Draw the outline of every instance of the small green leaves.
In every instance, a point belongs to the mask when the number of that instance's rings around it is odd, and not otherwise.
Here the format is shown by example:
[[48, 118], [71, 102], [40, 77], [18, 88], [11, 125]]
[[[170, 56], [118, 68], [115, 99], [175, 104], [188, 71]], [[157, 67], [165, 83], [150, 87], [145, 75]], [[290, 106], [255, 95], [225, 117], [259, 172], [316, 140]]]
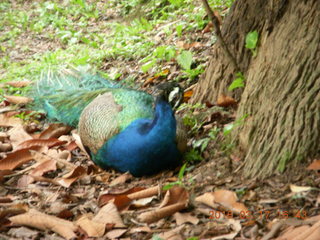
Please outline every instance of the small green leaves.
[[256, 50], [258, 39], [258, 33], [255, 29], [255, 31], [251, 32], [248, 33], [245, 40], [245, 47], [251, 50], [253, 54], [253, 56], [256, 56], [257, 53]]
[[183, 177], [185, 172], [186, 166], [188, 164], [185, 163], [181, 168], [178, 175], [178, 178], [181, 182], [183, 179]]
[[179, 55], [177, 57], [177, 61], [180, 66], [185, 70], [189, 70], [191, 69], [192, 59], [193, 57], [192, 52], [188, 51], [184, 51]]
[[258, 41], [258, 32], [256, 31], [252, 31], [254, 32], [249, 32], [246, 37], [246, 41], [245, 39], [246, 44], [245, 47], [249, 49], [255, 49]]
[[231, 91], [235, 89], [240, 88], [245, 86], [244, 83], [245, 80], [243, 74], [240, 72], [239, 71], [236, 75], [237, 77], [231, 84], [228, 88], [229, 91]]
[[155, 59], [151, 61], [150, 61], [145, 64], [141, 66], [141, 70], [145, 73], [152, 67], [155, 65], [156, 61]]

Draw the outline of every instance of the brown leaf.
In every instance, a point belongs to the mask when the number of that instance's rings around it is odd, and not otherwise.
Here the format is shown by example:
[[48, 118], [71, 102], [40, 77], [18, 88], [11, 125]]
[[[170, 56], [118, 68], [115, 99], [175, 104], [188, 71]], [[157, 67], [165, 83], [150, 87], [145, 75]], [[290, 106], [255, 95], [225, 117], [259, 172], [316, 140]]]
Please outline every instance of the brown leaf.
[[188, 222], [194, 224], [192, 225], [197, 225], [199, 221], [199, 219], [191, 215], [191, 213], [180, 213], [178, 212], [173, 215], [173, 216], [176, 221], [177, 225], [181, 225]]
[[221, 107], [227, 107], [236, 105], [238, 103], [233, 98], [222, 94], [222, 95], [219, 96], [216, 104]]
[[316, 171], [320, 170], [320, 159], [316, 160], [315, 160], [306, 168], [309, 170], [316, 170]]
[[20, 119], [12, 116], [11, 117], [9, 113], [3, 113], [1, 114], [0, 115], [0, 127], [8, 127], [19, 126], [23, 124], [23, 121]]
[[[1, 184], [4, 180], [4, 177], [13, 173], [13, 171], [11, 170], [0, 170], [0, 182]], [[1, 164], [1, 160], [0, 162]]]
[[92, 219], [93, 221], [105, 224], [115, 224], [115, 227], [119, 227], [120, 228], [125, 227], [125, 226], [118, 211], [116, 206], [112, 203], [108, 203], [108, 204], [102, 207], [94, 218]]
[[50, 124], [49, 127], [42, 132], [39, 137], [41, 139], [59, 138], [61, 136], [67, 134], [71, 131], [72, 128], [69, 126], [64, 125], [60, 123], [53, 123], [55, 124]]
[[28, 80], [23, 80], [25, 81], [11, 81], [4, 83], [7, 85], [18, 88], [25, 87], [31, 84], [32, 82]]
[[69, 221], [39, 212], [33, 209], [31, 209], [26, 213], [11, 217], [8, 219], [14, 224], [19, 225], [23, 225], [32, 227], [43, 230], [50, 230], [57, 233], [63, 237], [67, 239], [77, 238], [75, 232], [77, 229], [76, 225]]
[[123, 235], [123, 234], [129, 230], [126, 229], [113, 229], [115, 230], [108, 231], [106, 235], [107, 238], [110, 239], [117, 239]]
[[138, 218], [141, 222], [150, 223], [157, 221], [165, 217], [170, 216], [176, 212], [177, 212], [187, 207], [189, 200], [189, 195], [187, 191], [183, 188], [178, 186], [173, 187], [167, 191], [166, 196], [163, 202], [158, 209], [153, 210], [148, 212], [145, 212], [139, 215]]
[[19, 96], [10, 96], [6, 95], [4, 96], [9, 103], [16, 104], [26, 104], [34, 100], [32, 99], [27, 97]]
[[85, 168], [81, 166], [77, 166], [77, 167], [67, 174], [61, 178], [57, 179], [56, 182], [58, 182], [61, 186], [66, 187], [68, 187], [74, 182], [86, 175], [86, 170]]
[[120, 184], [126, 183], [125, 182], [133, 177], [132, 176], [130, 173], [129, 173], [125, 173], [121, 175], [114, 179], [109, 185], [110, 187], [113, 186]]
[[51, 138], [49, 139], [32, 139], [25, 141], [20, 144], [19, 143], [19, 148], [26, 148], [34, 146], [47, 146], [49, 148], [56, 146], [58, 146], [62, 145], [66, 143], [66, 141], [61, 141], [55, 138]]
[[21, 149], [14, 152], [8, 154], [7, 157], [1, 160], [0, 161], [0, 170], [13, 170], [22, 165], [32, 160], [33, 158], [32, 153], [31, 155], [30, 150], [38, 151], [42, 148], [38, 146], [34, 146], [34, 147], [27, 148], [25, 149]]
[[231, 191], [225, 190], [216, 190], [218, 191], [203, 194], [195, 199], [198, 203], [199, 202], [203, 203], [213, 208], [216, 208], [218, 204], [226, 208], [227, 209], [232, 211], [238, 214], [242, 212], [247, 213], [248, 209], [246, 208], [244, 204], [237, 202], [237, 197], [235, 193]]
[[211, 31], [213, 27], [213, 23], [211, 22], [210, 21], [202, 31], [202, 33], [206, 33], [211, 32]]
[[[7, 132], [10, 137], [10, 141], [13, 146], [14, 149], [16, 149], [18, 145], [27, 140], [33, 139], [32, 138], [24, 129], [22, 125], [19, 125], [14, 127]], [[20, 147], [20, 149], [22, 148], [24, 147]], [[25, 148], [27, 148], [26, 146]]]
[[146, 189], [141, 190], [131, 193], [127, 195], [130, 199], [135, 200], [145, 198], [151, 197], [157, 195], [161, 193], [161, 189], [159, 185], [157, 186]]
[[164, 232], [159, 234], [158, 235], [160, 239], [171, 240], [183, 240], [183, 239], [180, 233], [181, 233], [184, 227], [184, 225], [180, 225], [182, 226], [179, 226], [169, 231]]
[[160, 205], [159, 208], [163, 208], [163, 207], [177, 203], [183, 203], [188, 202], [189, 195], [187, 191], [183, 188], [178, 186], [174, 186], [167, 191], [163, 201]]
[[88, 235], [90, 237], [101, 237], [103, 236], [105, 232], [105, 228], [106, 228], [104, 223], [96, 222], [97, 221], [92, 221], [90, 217], [89, 219], [88, 213], [87, 215], [83, 215], [80, 219], [77, 220], [76, 224], [80, 226]]
[[56, 166], [57, 162], [54, 160], [48, 160], [46, 161], [45, 161], [40, 164], [29, 173], [32, 176], [41, 176], [45, 173], [51, 171], [55, 171], [57, 169]]
[[108, 203], [108, 202], [112, 202], [116, 205], [118, 210], [120, 211], [127, 208], [131, 203], [133, 199], [129, 198], [128, 196], [133, 193], [143, 190], [144, 188], [139, 187], [135, 187], [126, 191], [118, 193], [107, 193], [100, 196], [98, 202], [99, 202], [99, 206], [102, 206]]
[[184, 93], [183, 98], [183, 102], [185, 102], [185, 103], [189, 101], [189, 100], [192, 96], [193, 94], [193, 90], [191, 90], [193, 89], [189, 90], [185, 92]]
[[72, 131], [72, 135], [75, 140], [76, 143], [83, 153], [85, 153], [89, 159], [91, 159], [90, 156], [90, 154], [88, 154], [84, 146], [83, 145], [80, 137], [79, 134], [78, 134], [74, 131]]
[[75, 141], [73, 141], [71, 142], [63, 148], [68, 151], [72, 151], [77, 148], [78, 148], [78, 146]]

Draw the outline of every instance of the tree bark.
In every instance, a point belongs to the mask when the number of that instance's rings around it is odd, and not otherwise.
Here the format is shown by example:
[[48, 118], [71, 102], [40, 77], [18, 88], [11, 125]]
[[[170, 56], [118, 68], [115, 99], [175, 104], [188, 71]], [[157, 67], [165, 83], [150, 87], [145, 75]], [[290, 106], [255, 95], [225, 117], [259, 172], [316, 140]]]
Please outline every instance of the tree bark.
[[[229, 48], [235, 57], [239, 67], [246, 80], [244, 89], [228, 92], [227, 88], [235, 77], [235, 69], [218, 45], [214, 46], [212, 58], [203, 79], [198, 82], [192, 102], [215, 102], [220, 94], [230, 95], [240, 101], [237, 115], [238, 119], [248, 115], [245, 121], [233, 133], [240, 149], [245, 152], [245, 175], [265, 177], [274, 173], [276, 169], [282, 171], [289, 162], [295, 165], [310, 157], [314, 157], [320, 153], [320, 34], [320, 12], [318, 0], [307, 0], [303, 1], [293, 0], [236, 0], [222, 27], [222, 35]], [[247, 32], [258, 30], [259, 36], [258, 54], [254, 58], [250, 51], [244, 47]]]

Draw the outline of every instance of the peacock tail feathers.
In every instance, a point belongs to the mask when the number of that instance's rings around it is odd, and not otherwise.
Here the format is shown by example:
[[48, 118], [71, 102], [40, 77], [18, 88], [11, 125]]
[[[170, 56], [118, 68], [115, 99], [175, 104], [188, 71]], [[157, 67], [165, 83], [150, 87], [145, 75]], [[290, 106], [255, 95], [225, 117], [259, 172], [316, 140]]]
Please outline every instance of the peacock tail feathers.
[[82, 111], [91, 101], [101, 94], [121, 87], [121, 85], [105, 79], [98, 74], [90, 71], [88, 68], [78, 67], [78, 68], [55, 70], [50, 68], [42, 72], [40, 79], [37, 82], [32, 94], [35, 100], [35, 108], [42, 109], [46, 111], [49, 119], [54, 119], [74, 127], [78, 125], [79, 118]]

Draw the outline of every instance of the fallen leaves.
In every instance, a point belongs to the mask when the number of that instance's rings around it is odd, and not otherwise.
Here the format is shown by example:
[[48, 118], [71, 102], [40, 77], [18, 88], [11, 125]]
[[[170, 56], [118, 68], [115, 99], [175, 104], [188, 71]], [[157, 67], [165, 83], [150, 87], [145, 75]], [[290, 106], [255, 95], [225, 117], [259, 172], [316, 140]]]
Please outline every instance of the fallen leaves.
[[139, 215], [138, 218], [141, 222], [150, 223], [157, 221], [165, 217], [170, 216], [179, 211], [187, 207], [189, 200], [189, 195], [187, 191], [183, 188], [178, 186], [175, 186], [168, 190], [162, 203], [159, 208], [151, 211], [145, 212]]
[[307, 168], [308, 170], [312, 170], [319, 171], [320, 169], [320, 159], [316, 159], [318, 160], [314, 160]]
[[85, 176], [87, 172], [87, 171], [84, 167], [80, 166], [78, 166], [71, 171], [61, 178], [57, 179], [56, 182], [57, 182], [62, 186], [67, 188], [68, 187], [73, 183], [79, 179]]
[[16, 104], [25, 104], [29, 103], [33, 101], [33, 99], [31, 98], [20, 96], [8, 96], [6, 95], [4, 96], [9, 103]]
[[62, 236], [66, 239], [71, 239], [76, 237], [75, 231], [77, 230], [77, 226], [73, 223], [69, 221], [49, 215], [45, 214], [33, 209], [31, 209], [26, 213], [14, 216], [9, 218], [12, 224], [28, 226], [40, 229], [46, 231], [46, 230], [50, 230], [57, 233]]
[[241, 214], [239, 213], [244, 212], [246, 213], [248, 210], [245, 206], [244, 204], [237, 202], [237, 197], [235, 193], [231, 191], [227, 190], [216, 190], [218, 191], [203, 194], [195, 199], [196, 201], [207, 205], [213, 208], [218, 208], [216, 207], [221, 206], [228, 210], [229, 210], [237, 214]]
[[31, 150], [38, 151], [42, 148], [38, 146], [34, 146], [34, 147], [23, 149], [18, 150], [14, 152], [7, 154], [7, 157], [1, 160], [0, 163], [0, 170], [13, 170], [22, 165], [34, 159], [30, 151]]
[[236, 100], [231, 97], [227, 96], [222, 94], [222, 95], [219, 96], [216, 103], [218, 106], [223, 107], [235, 106], [237, 104]]

